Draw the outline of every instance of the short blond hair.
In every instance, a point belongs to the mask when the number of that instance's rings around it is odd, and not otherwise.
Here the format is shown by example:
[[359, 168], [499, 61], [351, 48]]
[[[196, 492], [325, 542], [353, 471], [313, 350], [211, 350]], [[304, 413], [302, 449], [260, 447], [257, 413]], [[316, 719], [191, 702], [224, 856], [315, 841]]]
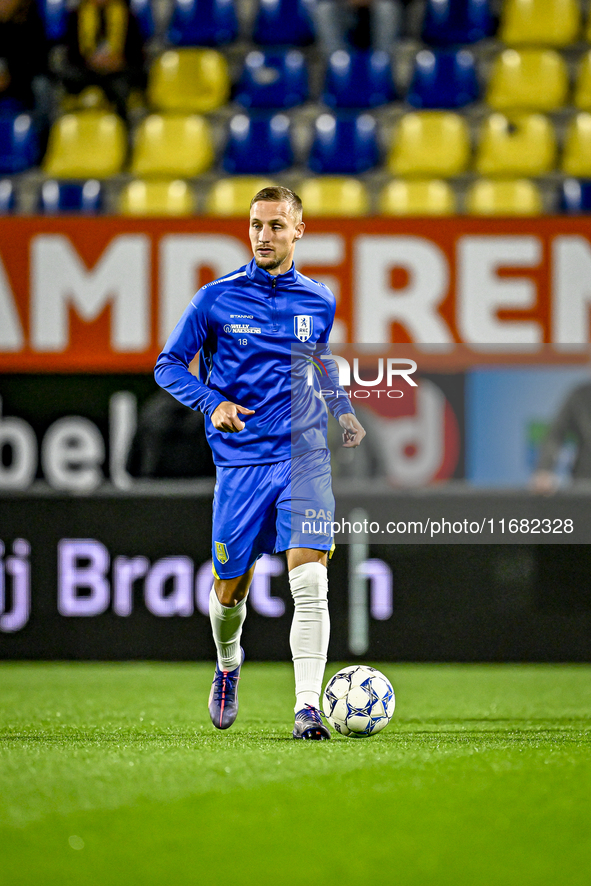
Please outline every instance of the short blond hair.
[[290, 212], [296, 223], [300, 223], [302, 219], [303, 209], [301, 198], [295, 192], [288, 188], [280, 186], [270, 186], [262, 189], [251, 199], [250, 210], [256, 202], [262, 201], [271, 202], [285, 202], [289, 204], [290, 208]]

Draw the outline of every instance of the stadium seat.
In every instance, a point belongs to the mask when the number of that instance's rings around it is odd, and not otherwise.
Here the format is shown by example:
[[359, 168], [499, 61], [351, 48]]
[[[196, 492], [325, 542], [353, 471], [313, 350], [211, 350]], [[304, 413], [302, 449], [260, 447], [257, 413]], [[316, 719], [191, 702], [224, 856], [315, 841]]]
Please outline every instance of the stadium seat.
[[55, 215], [67, 213], [84, 214], [98, 214], [102, 208], [103, 197], [101, 183], [95, 179], [90, 179], [84, 182], [75, 182], [69, 181], [61, 182], [51, 178], [42, 184], [39, 195], [38, 210], [45, 215]]
[[387, 53], [380, 51], [349, 51], [339, 50], [331, 54], [328, 60], [322, 97], [323, 102], [332, 108], [372, 108], [394, 101], [396, 97], [390, 58]]
[[68, 0], [38, 0], [38, 5], [46, 36], [51, 43], [57, 43], [63, 40], [66, 33], [69, 5]]
[[419, 111], [405, 114], [399, 122], [387, 161], [388, 171], [395, 176], [438, 177], [448, 177], [464, 173], [468, 166], [471, 150], [469, 130], [465, 119], [458, 114], [442, 111]]
[[302, 200], [306, 216], [343, 217], [355, 217], [364, 216], [369, 213], [370, 205], [369, 198], [365, 185], [357, 179], [344, 177], [332, 177], [306, 179], [299, 186], [299, 194]]
[[127, 151], [127, 135], [125, 126], [120, 117], [113, 113], [99, 110], [88, 110], [64, 115], [55, 122], [50, 130], [48, 148], [42, 165], [45, 173], [50, 176], [58, 178], [105, 178], [119, 173], [122, 169]]
[[554, 168], [556, 149], [556, 138], [552, 124], [548, 118], [543, 115], [534, 113], [518, 113], [507, 116], [499, 113], [493, 113], [483, 123], [476, 152], [475, 165], [476, 171], [482, 175], [501, 176], [535, 176], [547, 174]]
[[490, 5], [490, 0], [427, 0], [421, 35], [424, 42], [432, 45], [445, 46], [473, 43], [490, 36], [494, 33], [495, 25]]
[[263, 175], [275, 173], [286, 169], [293, 164], [290, 119], [284, 114], [280, 113], [272, 115], [260, 113], [256, 115], [237, 114], [230, 120], [228, 139], [224, 153], [222, 164], [225, 171], [231, 174]]
[[147, 180], [137, 179], [128, 183], [120, 194], [119, 205], [119, 211], [122, 215], [131, 216], [187, 216], [192, 214], [194, 210], [194, 198], [191, 190], [186, 181], [178, 179], [154, 180]]
[[215, 46], [227, 44], [235, 40], [238, 34], [238, 23], [233, 0], [174, 0], [172, 14], [166, 35], [168, 42], [177, 46]]
[[221, 53], [211, 49], [186, 49], [168, 50], [155, 60], [149, 71], [147, 93], [149, 103], [154, 110], [192, 113], [208, 113], [226, 104], [230, 95], [230, 81], [226, 59]]
[[13, 182], [9, 179], [2, 179], [0, 182], [0, 214], [9, 214], [14, 211], [16, 202], [15, 188]]
[[400, 216], [413, 215], [446, 215], [453, 214], [456, 210], [456, 199], [452, 188], [446, 181], [439, 179], [412, 179], [408, 180], [398, 179], [389, 182], [381, 191], [379, 199], [379, 210], [382, 215]]
[[311, 44], [314, 39], [314, 29], [312, 20], [309, 10], [311, 0], [260, 0], [252, 36], [253, 42], [259, 45], [282, 45], [299, 46]]
[[578, 65], [573, 97], [573, 102], [575, 106], [581, 110], [591, 111], [591, 51], [588, 51], [581, 59]]
[[154, 36], [155, 26], [151, 0], [130, 0], [130, 7], [132, 11], [137, 18], [141, 35], [144, 41], [148, 41]]
[[566, 46], [578, 38], [580, 30], [580, 10], [578, 0], [505, 0], [502, 8], [501, 21], [498, 36], [500, 40], [509, 45]]
[[250, 51], [246, 57], [241, 76], [236, 89], [235, 100], [246, 108], [288, 108], [304, 103], [308, 97], [308, 74], [304, 54], [296, 49], [271, 51]]
[[574, 178], [568, 178], [563, 181], [560, 191], [560, 202], [559, 207], [561, 212], [569, 214], [582, 214], [591, 212], [591, 180], [582, 180]]
[[561, 168], [564, 173], [570, 176], [585, 178], [591, 178], [591, 113], [585, 112], [579, 112], [570, 121], [566, 131]]
[[207, 194], [205, 207], [206, 213], [210, 215], [227, 217], [236, 216], [244, 217], [248, 215], [251, 201], [254, 195], [263, 188], [274, 184], [270, 179], [253, 176], [234, 176], [230, 178], [219, 179], [215, 182]]
[[7, 174], [22, 172], [35, 166], [39, 162], [40, 156], [39, 136], [31, 115], [27, 113], [9, 112], [0, 112], [0, 173]]
[[466, 211], [472, 215], [501, 216], [528, 216], [541, 214], [543, 210], [542, 198], [539, 190], [535, 183], [527, 179], [511, 179], [499, 180], [480, 179], [473, 183], [466, 194]]
[[375, 167], [379, 161], [379, 153], [376, 121], [370, 114], [364, 113], [357, 116], [336, 116], [325, 112], [314, 121], [314, 136], [308, 159], [308, 166], [314, 173], [343, 175], [364, 173]]
[[209, 124], [204, 118], [197, 115], [167, 114], [152, 114], [144, 119], [136, 131], [130, 167], [132, 173], [138, 177], [149, 176], [188, 178], [202, 174], [210, 168], [214, 160], [214, 153]]
[[480, 89], [477, 76], [474, 55], [468, 49], [435, 51], [423, 49], [416, 55], [411, 82], [405, 100], [414, 107], [421, 109], [450, 109], [463, 107], [477, 100], [480, 93]]
[[567, 67], [561, 55], [553, 49], [507, 49], [498, 55], [494, 61], [485, 99], [487, 104], [495, 110], [527, 109], [548, 112], [562, 107], [566, 103], [569, 86]]

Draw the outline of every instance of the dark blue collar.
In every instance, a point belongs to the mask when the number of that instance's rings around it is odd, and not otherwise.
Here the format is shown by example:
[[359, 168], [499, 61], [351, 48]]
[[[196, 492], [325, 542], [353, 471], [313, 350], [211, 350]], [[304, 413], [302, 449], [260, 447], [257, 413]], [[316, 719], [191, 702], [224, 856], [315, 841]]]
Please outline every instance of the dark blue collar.
[[295, 282], [297, 273], [294, 262], [286, 273], [277, 275], [272, 275], [267, 271], [259, 267], [256, 263], [254, 257], [246, 267], [247, 276], [252, 280], [266, 287], [271, 287], [275, 279], [276, 288], [285, 286]]

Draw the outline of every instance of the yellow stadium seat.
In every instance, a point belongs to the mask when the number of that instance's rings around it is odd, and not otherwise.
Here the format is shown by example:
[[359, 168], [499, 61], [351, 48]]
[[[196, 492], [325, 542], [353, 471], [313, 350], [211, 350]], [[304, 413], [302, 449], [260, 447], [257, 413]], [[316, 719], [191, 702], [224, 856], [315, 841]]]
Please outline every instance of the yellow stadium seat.
[[575, 86], [574, 90], [573, 101], [576, 107], [582, 110], [591, 111], [591, 51], [588, 51], [581, 59], [578, 66]]
[[494, 112], [484, 121], [476, 151], [475, 164], [476, 171], [482, 175], [503, 176], [534, 176], [546, 174], [554, 168], [556, 149], [556, 139], [554, 129], [549, 119], [542, 114], [526, 113], [506, 115]]
[[131, 162], [131, 172], [138, 176], [164, 176], [188, 178], [202, 174], [213, 164], [214, 153], [209, 124], [203, 117], [196, 115], [170, 114], [151, 114], [142, 121], [135, 136]]
[[303, 203], [305, 216], [344, 216], [357, 217], [367, 215], [369, 211], [369, 197], [364, 184], [357, 179], [344, 177], [326, 177], [308, 179], [301, 183], [298, 191]]
[[183, 48], [166, 50], [153, 64], [149, 72], [147, 94], [150, 105], [157, 110], [191, 113], [208, 113], [227, 103], [230, 96], [230, 80], [226, 58], [214, 49]]
[[569, 176], [591, 178], [591, 113], [585, 112], [579, 112], [570, 122], [566, 130], [561, 170]]
[[187, 216], [192, 214], [194, 210], [194, 198], [188, 183], [182, 180], [145, 180], [137, 179], [128, 183], [120, 195], [119, 210], [121, 214], [129, 216]]
[[445, 177], [460, 174], [466, 170], [470, 157], [470, 137], [467, 123], [463, 117], [455, 113], [440, 111], [407, 112], [399, 121], [387, 162], [388, 171], [394, 176]]
[[232, 178], [220, 179], [212, 186], [206, 198], [206, 214], [220, 216], [238, 216], [243, 217], [248, 215], [251, 201], [255, 194], [260, 190], [273, 184], [270, 180], [254, 176], [237, 176]]
[[452, 188], [447, 182], [440, 179], [425, 180], [413, 179], [404, 180], [398, 179], [390, 182], [382, 189], [379, 199], [379, 208], [380, 214], [397, 216], [410, 215], [446, 215], [453, 214], [456, 210], [456, 199]]
[[535, 183], [527, 179], [510, 179], [500, 180], [480, 179], [473, 183], [466, 194], [466, 211], [471, 215], [504, 216], [538, 215], [542, 213], [543, 207], [541, 194]]
[[500, 26], [498, 34], [499, 39], [509, 45], [518, 45], [522, 44], [555, 46], [564, 47], [578, 39], [581, 25], [581, 14], [578, 0], [504, 0]]
[[127, 135], [124, 123], [116, 114], [99, 110], [89, 110], [66, 114], [58, 119], [51, 128], [47, 150], [43, 163], [43, 170], [49, 176], [62, 178], [105, 178], [120, 172], [124, 163], [127, 151]]
[[507, 49], [498, 55], [494, 61], [486, 95], [486, 103], [495, 110], [527, 109], [543, 111], [552, 111], [564, 105], [566, 101], [569, 87], [567, 66], [561, 55], [553, 49], [513, 49]]

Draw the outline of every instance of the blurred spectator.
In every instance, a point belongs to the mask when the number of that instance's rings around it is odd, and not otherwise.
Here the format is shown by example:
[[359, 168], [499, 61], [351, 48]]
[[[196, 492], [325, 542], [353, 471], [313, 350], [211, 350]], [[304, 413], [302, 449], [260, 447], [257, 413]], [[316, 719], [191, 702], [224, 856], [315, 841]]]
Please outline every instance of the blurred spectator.
[[78, 95], [89, 86], [98, 86], [103, 90], [108, 100], [113, 103], [118, 114], [125, 119], [127, 115], [127, 102], [132, 91], [145, 88], [144, 54], [142, 37], [138, 20], [126, 0], [82, 0], [81, 4], [69, 14], [66, 35], [67, 58], [61, 72], [62, 83], [68, 93]]
[[406, 0], [318, 0], [314, 11], [316, 35], [322, 50], [329, 54], [341, 49], [376, 50], [391, 51], [401, 29], [402, 7]]
[[591, 383], [584, 383], [573, 390], [567, 397], [550, 427], [540, 447], [537, 470], [533, 475], [531, 484], [534, 491], [547, 494], [555, 491], [559, 484], [559, 476], [556, 469], [561, 450], [568, 443], [574, 444], [575, 455], [570, 474], [574, 480], [591, 480]]
[[137, 429], [133, 439], [127, 461], [127, 470], [130, 475], [139, 478], [157, 478], [184, 479], [216, 476], [210, 448], [206, 441], [204, 417], [201, 412], [192, 410], [179, 402], [166, 391], [160, 389], [147, 400], [140, 412]]
[[42, 96], [49, 89], [48, 68], [48, 45], [36, 0], [0, 0], [0, 109], [5, 108], [12, 110], [42, 110]]

